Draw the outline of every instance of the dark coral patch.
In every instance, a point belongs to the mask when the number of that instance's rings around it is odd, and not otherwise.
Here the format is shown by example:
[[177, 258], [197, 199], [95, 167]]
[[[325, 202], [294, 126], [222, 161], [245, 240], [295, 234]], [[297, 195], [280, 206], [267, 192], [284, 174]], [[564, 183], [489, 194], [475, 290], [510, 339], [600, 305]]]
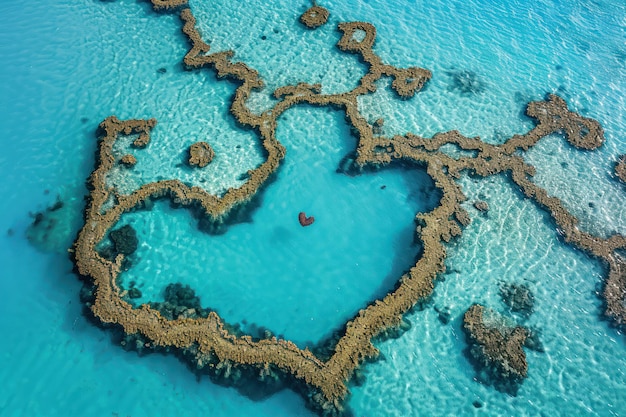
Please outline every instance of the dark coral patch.
[[504, 318], [493, 311], [485, 309], [482, 305], [474, 304], [464, 314], [463, 328], [466, 334], [469, 346], [469, 352], [474, 365], [485, 383], [493, 384], [496, 389], [515, 396], [520, 385], [527, 376], [528, 366], [523, 348], [529, 333], [526, 328], [509, 324]]

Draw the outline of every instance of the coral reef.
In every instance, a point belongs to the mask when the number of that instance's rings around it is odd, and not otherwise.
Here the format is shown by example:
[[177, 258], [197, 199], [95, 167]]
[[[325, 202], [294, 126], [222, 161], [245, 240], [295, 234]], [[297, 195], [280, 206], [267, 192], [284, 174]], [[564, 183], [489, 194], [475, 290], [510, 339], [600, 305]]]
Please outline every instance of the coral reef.
[[298, 216], [298, 218], [300, 225], [304, 227], [309, 226], [314, 223], [315, 218], [313, 216], [307, 217], [305, 213], [304, 212], [300, 212]]
[[606, 315], [614, 320], [615, 325], [622, 327], [626, 325], [626, 259], [616, 254], [609, 259], [609, 273], [603, 292], [603, 296], [606, 306]]
[[159, 11], [163, 10], [167, 11], [174, 10], [187, 5], [189, 0], [150, 0], [155, 10]]
[[434, 309], [438, 314], [438, 319], [442, 324], [446, 325], [450, 322], [451, 318], [451, 314], [450, 309], [449, 307], [441, 307], [434, 305]]
[[[82, 201], [79, 199], [57, 195], [56, 200], [44, 209], [33, 213], [29, 212], [32, 221], [26, 230], [26, 237], [30, 244], [41, 251], [63, 254], [67, 254], [67, 249], [75, 238], [75, 228], [80, 226], [82, 221], [81, 212], [83, 210]], [[10, 229], [6, 232], [9, 236], [13, 235], [15, 231]], [[49, 190], [45, 190], [44, 194], [48, 194]]]
[[46, 210], [33, 213], [29, 213], [33, 220], [26, 232], [27, 239], [35, 246], [45, 251], [54, 251], [54, 245], [50, 243], [51, 241], [53, 231], [58, 221], [56, 213], [64, 207], [64, 203], [58, 196], [55, 203], [45, 209]]
[[540, 339], [541, 333], [539, 329], [533, 328], [527, 328], [528, 332], [528, 335], [523, 346], [531, 350], [533, 350], [539, 353], [544, 353], [545, 351], [542, 343]]
[[133, 227], [129, 225], [126, 225], [118, 229], [112, 230], [110, 233], [110, 238], [113, 243], [113, 248], [117, 254], [121, 254], [126, 256], [130, 255], [135, 252], [138, 246], [138, 241], [137, 237], [136, 232]]
[[490, 310], [486, 310], [482, 305], [474, 304], [464, 313], [463, 326], [469, 345], [469, 352], [478, 370], [485, 373], [484, 378], [487, 382], [491, 383], [499, 390], [515, 395], [520, 383], [526, 378], [528, 367], [523, 347], [530, 333], [526, 328], [519, 326], [512, 326], [496, 313]]
[[373, 134], [376, 135], [381, 135], [383, 132], [384, 120], [383, 118], [379, 118], [374, 122], [373, 127]]
[[172, 283], [167, 286], [164, 291], [164, 302], [151, 302], [150, 307], [158, 311], [164, 317], [168, 320], [175, 320], [182, 316], [191, 318], [202, 317], [207, 318], [210, 310], [202, 308], [199, 297], [195, 295], [193, 289], [187, 285], [183, 285], [179, 283]]
[[189, 151], [189, 155], [188, 162], [190, 166], [196, 166], [202, 168], [208, 165], [212, 161], [214, 156], [214, 152], [208, 143], [204, 142], [196, 142], [190, 146]]
[[489, 207], [488, 203], [482, 200], [478, 200], [473, 203], [474, 208], [483, 213], [484, 213], [488, 212], [489, 208]]
[[300, 17], [300, 22], [310, 29], [314, 29], [326, 23], [328, 19], [329, 15], [329, 11], [322, 7], [315, 5], [305, 11]]
[[520, 313], [526, 316], [532, 315], [534, 304], [534, 296], [526, 285], [522, 284], [513, 284], [505, 283], [500, 286], [500, 294], [504, 303], [509, 307], [512, 312]]
[[457, 91], [462, 95], [468, 96], [482, 93], [486, 87], [485, 83], [481, 80], [475, 72], [467, 70], [459, 70], [455, 71], [451, 71], [447, 73], [451, 78], [450, 90]]
[[136, 157], [131, 154], [126, 154], [120, 159], [120, 163], [125, 166], [130, 167], [134, 166], [137, 162], [137, 161]]
[[[213, 52], [195, 27], [195, 19], [185, 0], [152, 0], [155, 9], [179, 13], [190, 48], [182, 62], [188, 70], [212, 68], [218, 76], [238, 84], [229, 110], [238, 123], [257, 134], [267, 159], [250, 172], [241, 186], [229, 189], [220, 197], [173, 179], [148, 183], [126, 196], [106, 185], [106, 174], [114, 167], [113, 145], [120, 135], [139, 134], [132, 146], [145, 147], [157, 120], [119, 120], [113, 115], [100, 124], [96, 167], [88, 181], [90, 191], [84, 225], [72, 249], [77, 270], [93, 288], [89, 304], [92, 312], [102, 323], [116, 323], [129, 335], [140, 335], [142, 343], [158, 348], [177, 349], [203, 367], [207, 365], [226, 378], [238, 372], [255, 372], [272, 380], [274, 375], [288, 375], [304, 388], [302, 393], [321, 414], [339, 414], [348, 391], [346, 384], [363, 362], [379, 355], [371, 340], [378, 336], [394, 334], [407, 326], [402, 320], [403, 314], [432, 294], [436, 277], [444, 271], [445, 243], [462, 233], [462, 228], [470, 223], [470, 216], [460, 205], [467, 199], [456, 181], [464, 170], [482, 177], [506, 173], [523, 194], [549, 213], [564, 240], [605, 262], [610, 268], [603, 297], [607, 303], [606, 314], [619, 323], [626, 322], [624, 262], [617, 257], [616, 251], [626, 248], [626, 237], [617, 234], [604, 239], [578, 230], [578, 221], [557, 198], [550, 196], [533, 182], [534, 168], [524, 161], [522, 153], [553, 132], [563, 134], [572, 146], [582, 149], [595, 149], [604, 142], [603, 131], [597, 122], [569, 111], [564, 100], [554, 95], [528, 105], [527, 114], [536, 120], [535, 127], [523, 135], [515, 135], [500, 145], [494, 145], [450, 131], [426, 138], [411, 134], [393, 137], [375, 136], [373, 127], [358, 110], [357, 97], [377, 91], [376, 81], [385, 76], [394, 78], [390, 87], [403, 99], [411, 97], [432, 77], [430, 71], [415, 67], [404, 69], [385, 64], [373, 51], [376, 35], [374, 25], [362, 22], [340, 23], [338, 29], [343, 33], [337, 47], [342, 51], [358, 54], [369, 69], [352, 91], [336, 94], [322, 94], [321, 86], [302, 83], [275, 89], [275, 106], [261, 114], [254, 114], [245, 104], [251, 92], [265, 86], [257, 71], [240, 62], [233, 62], [233, 51]], [[199, 309], [199, 302], [183, 287], [172, 287], [169, 292], [172, 306], [143, 304], [136, 309], [121, 296], [118, 280], [125, 258], [133, 246], [132, 231], [120, 232], [119, 245], [113, 237], [116, 253], [110, 258], [103, 257], [97, 250], [98, 245], [125, 212], [141, 207], [158, 198], [168, 198], [176, 205], [196, 209], [209, 224], [220, 224], [227, 215], [250, 202], [277, 169], [285, 155], [285, 147], [275, 138], [278, 119], [286, 110], [301, 103], [342, 109], [358, 140], [357, 149], [344, 165], [349, 172], [396, 163], [425, 166], [442, 198], [434, 211], [416, 215], [416, 234], [424, 251], [412, 268], [399, 278], [396, 287], [381, 299], [373, 301], [345, 325], [332, 350], [324, 360], [288, 341], [272, 337], [255, 340], [250, 336], [237, 334], [213, 311]], [[529, 333], [521, 327], [504, 332], [485, 326], [482, 307], [476, 305], [465, 314], [465, 326], [481, 357], [498, 375], [514, 381], [525, 378], [527, 367], [522, 347]], [[438, 148], [448, 144], [473, 153], [471, 157], [452, 158]], [[470, 78], [469, 90], [477, 90]]]
[[626, 183], [626, 155], [621, 155], [618, 161], [615, 165], [615, 174], [622, 182]]
[[142, 293], [141, 292], [138, 288], [134, 287], [128, 290], [128, 294], [129, 298], [134, 299], [140, 298], [142, 297]]

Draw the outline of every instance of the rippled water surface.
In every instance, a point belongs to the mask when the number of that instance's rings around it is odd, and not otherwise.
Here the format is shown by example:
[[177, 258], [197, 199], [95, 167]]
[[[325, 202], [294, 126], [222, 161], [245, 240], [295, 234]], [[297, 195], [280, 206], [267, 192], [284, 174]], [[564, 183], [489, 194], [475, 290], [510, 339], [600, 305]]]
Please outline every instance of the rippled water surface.
[[[86, 179], [93, 168], [98, 124], [106, 117], [159, 119], [149, 148], [135, 152], [140, 162], [131, 172], [115, 169], [107, 181], [128, 193], [146, 182], [174, 177], [217, 194], [244, 181], [244, 174], [264, 160], [254, 132], [240, 128], [227, 112], [236, 86], [208, 71], [185, 71], [180, 63], [188, 47], [177, 16], [153, 12], [148, 1], [28, 0], [0, 4], [0, 255], [2, 263], [0, 317], [1, 416], [70, 415], [113, 416], [184, 415], [238, 416], [310, 416], [299, 395], [287, 389], [259, 402], [196, 376], [173, 356], [129, 354], [112, 342], [112, 334], [95, 326], [81, 313], [80, 286], [67, 253], [82, 223]], [[268, 88], [254, 93], [248, 105], [257, 113], [274, 105], [273, 89], [298, 82], [320, 83], [325, 94], [352, 90], [367, 69], [355, 55], [341, 53], [335, 46], [341, 34], [334, 28], [341, 21], [369, 21], [377, 27], [375, 51], [385, 62], [402, 67], [421, 66], [434, 72], [425, 89], [410, 100], [398, 100], [383, 78], [376, 93], [359, 98], [359, 110], [369, 120], [385, 118], [384, 135], [412, 132], [425, 136], [453, 129], [495, 144], [534, 126], [524, 114], [525, 104], [553, 92], [563, 97], [571, 109], [601, 122], [607, 143], [593, 153], [574, 150], [558, 135], [547, 137], [523, 156], [538, 170], [534, 180], [580, 219], [580, 229], [602, 236], [626, 232], [625, 187], [611, 175], [617, 156], [626, 153], [626, 9], [622, 1], [521, 2], [376, 0], [320, 1], [331, 13], [328, 24], [311, 32], [296, 22], [310, 2], [189, 0], [200, 30], [214, 50], [234, 49], [235, 58], [258, 70]], [[382, 359], [365, 367], [366, 383], [352, 389], [348, 404], [356, 416], [482, 415], [626, 415], [626, 337], [601, 319], [603, 305], [597, 294], [605, 274], [602, 264], [562, 242], [546, 213], [520, 194], [505, 175], [486, 178], [460, 177], [472, 223], [448, 247], [447, 271], [439, 278], [431, 303], [407, 316], [413, 327], [399, 338], [378, 343]], [[288, 151], [283, 165], [248, 212], [220, 236], [202, 233], [189, 212], [159, 202], [152, 211], [128, 213], [120, 220], [137, 228], [140, 245], [122, 281], [133, 281], [143, 292], [139, 302], [162, 300], [164, 287], [172, 281], [192, 285], [204, 304], [244, 330], [264, 327], [303, 346], [313, 346], [372, 300], [387, 292], [420, 252], [413, 238], [413, 216], [436, 207], [439, 197], [424, 170], [398, 166], [353, 177], [335, 172], [357, 144], [340, 110], [298, 105], [280, 116], [277, 137]], [[466, 355], [461, 315], [475, 302], [505, 312], [499, 289], [503, 283], [524, 283], [535, 295], [534, 313], [518, 322], [540, 330], [544, 353], [526, 350], [530, 373], [515, 398], [478, 382]], [[202, 139], [212, 144], [216, 159], [204, 170], [191, 170], [184, 164], [186, 147]], [[26, 233], [35, 216], [60, 201], [39, 233]], [[316, 216], [313, 227], [301, 228], [296, 218], [300, 210]], [[491, 206], [487, 215], [479, 213], [471, 204], [480, 198]], [[449, 311], [450, 322], [443, 324], [437, 311]], [[118, 143], [115, 152], [128, 153], [128, 144]]]

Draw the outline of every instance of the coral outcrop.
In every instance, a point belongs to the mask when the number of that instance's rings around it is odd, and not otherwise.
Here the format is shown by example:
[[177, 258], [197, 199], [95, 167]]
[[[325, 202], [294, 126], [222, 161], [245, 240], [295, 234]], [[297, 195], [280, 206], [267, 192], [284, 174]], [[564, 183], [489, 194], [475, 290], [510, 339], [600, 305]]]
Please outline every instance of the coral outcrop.
[[208, 143], [200, 141], [202, 142], [197, 142], [191, 145], [188, 152], [189, 152], [188, 163], [192, 166], [196, 166], [202, 168], [208, 165], [212, 161], [214, 156], [214, 152]]
[[314, 29], [326, 23], [328, 19], [330, 14], [328, 10], [320, 6], [314, 5], [306, 11], [300, 16], [300, 22], [310, 29]]
[[489, 207], [488, 203], [482, 200], [478, 200], [473, 203], [474, 208], [483, 213], [485, 213], [489, 211]]
[[117, 254], [121, 254], [127, 256], [133, 254], [137, 250], [138, 246], [138, 241], [136, 232], [133, 227], [129, 225], [125, 225], [118, 229], [112, 230], [110, 233], [110, 239], [112, 240], [114, 249]]
[[298, 218], [300, 225], [304, 227], [306, 226], [310, 226], [314, 221], [315, 220], [314, 216], [307, 217], [305, 213], [304, 212], [300, 212]]
[[509, 307], [512, 312], [520, 313], [525, 316], [532, 314], [534, 305], [534, 296], [528, 287], [523, 284], [515, 284], [505, 283], [500, 286], [500, 294], [504, 303]]
[[484, 379], [493, 384], [499, 389], [514, 395], [520, 383], [527, 377], [528, 365], [523, 347], [530, 332], [524, 327], [512, 325], [492, 310], [486, 310], [482, 305], [474, 304], [464, 313], [463, 325], [469, 344], [469, 352], [478, 370], [485, 373]]
[[[195, 17], [184, 0], [152, 0], [155, 9], [178, 13], [190, 47], [182, 62], [188, 70], [211, 69], [220, 77], [238, 84], [229, 110], [237, 122], [257, 135], [266, 158], [257, 168], [249, 171], [243, 184], [218, 196], [175, 179], [147, 183], [131, 193], [123, 195], [106, 185], [106, 174], [114, 167], [113, 145], [120, 135], [138, 134], [133, 147], [147, 146], [156, 120], [120, 120], [113, 115], [100, 124], [96, 167], [88, 181], [90, 191], [84, 225], [72, 249], [77, 270], [94, 287], [89, 304], [94, 315], [104, 323], [116, 323], [129, 335], [137, 335], [150, 346], [179, 349], [203, 364], [209, 364], [223, 374], [231, 375], [238, 369], [250, 369], [272, 380], [272, 375], [287, 374], [307, 388], [305, 395], [321, 413], [339, 413], [348, 391], [346, 384], [365, 360], [379, 355], [371, 340], [393, 329], [401, 328], [403, 314], [432, 294], [436, 277], [445, 270], [446, 250], [444, 244], [460, 234], [471, 218], [461, 204], [467, 199], [456, 180], [464, 170], [482, 177], [505, 173], [525, 196], [549, 213], [563, 239], [608, 264], [609, 272], [604, 294], [607, 305], [606, 314], [619, 323], [626, 322], [624, 263], [615, 252], [626, 248], [626, 238], [618, 234], [603, 238], [579, 231], [577, 218], [569, 213], [560, 200], [549, 195], [531, 180], [536, 170], [524, 161], [524, 152], [544, 137], [556, 133], [563, 135], [573, 147], [589, 150], [597, 148], [605, 140], [599, 123], [570, 111], [564, 100], [555, 95], [528, 105], [527, 114], [536, 120], [535, 127], [523, 135], [515, 135], [499, 146], [452, 131], [426, 138], [412, 134], [390, 137], [380, 135], [382, 123], [372, 126], [358, 110], [357, 97], [377, 91], [376, 82], [384, 76], [393, 78], [391, 87], [401, 99], [413, 97], [431, 77], [430, 70], [414, 67], [404, 69], [385, 64], [373, 51], [377, 32], [372, 24], [361, 22], [341, 23], [338, 27], [342, 36], [337, 46], [342, 51], [358, 54], [368, 69], [352, 91], [336, 94], [322, 94], [321, 85], [301, 83], [276, 89], [274, 95], [278, 102], [270, 109], [256, 115], [245, 105], [252, 91], [263, 88], [264, 84], [257, 71], [240, 62], [233, 62], [234, 51], [212, 51], [195, 27]], [[136, 309], [121, 296], [118, 279], [130, 247], [121, 246], [110, 260], [102, 256], [96, 248], [124, 213], [158, 198], [170, 199], [179, 206], [193, 208], [208, 222], [218, 224], [233, 210], [249, 202], [276, 171], [285, 155], [285, 149], [275, 136], [280, 115], [297, 104], [334, 107], [343, 111], [359, 142], [349, 165], [353, 174], [366, 167], [378, 167], [397, 162], [424, 167], [442, 196], [438, 208], [416, 215], [416, 236], [422, 243], [422, 254], [414, 266], [401, 276], [393, 290], [379, 300], [374, 300], [347, 323], [324, 360], [288, 341], [271, 337], [258, 340], [233, 332], [214, 311], [206, 310], [201, 314], [169, 312], [156, 305], [143, 304]], [[465, 314], [465, 327], [486, 362], [501, 376], [516, 380], [526, 377], [527, 366], [522, 348], [528, 333], [520, 327], [505, 332], [485, 326], [482, 307], [474, 306]], [[450, 143], [464, 151], [471, 151], [472, 157], [452, 158], [439, 149]], [[185, 311], [198, 309], [182, 288], [182, 299], [193, 303]], [[175, 290], [180, 305], [181, 288]], [[209, 152], [201, 144], [197, 152]]]
[[[55, 202], [49, 206], [44, 210], [29, 214], [33, 221], [26, 230], [26, 236], [29, 242], [39, 249], [45, 252], [57, 252], [61, 253], [65, 252], [68, 242], [64, 240], [66, 234], [64, 230], [71, 230], [71, 210], [58, 195]], [[13, 233], [10, 228], [9, 235]]]
[[125, 166], [130, 167], [134, 166], [137, 162], [137, 161], [136, 157], [131, 154], [127, 154], [123, 156], [122, 156], [120, 160], [120, 163]]

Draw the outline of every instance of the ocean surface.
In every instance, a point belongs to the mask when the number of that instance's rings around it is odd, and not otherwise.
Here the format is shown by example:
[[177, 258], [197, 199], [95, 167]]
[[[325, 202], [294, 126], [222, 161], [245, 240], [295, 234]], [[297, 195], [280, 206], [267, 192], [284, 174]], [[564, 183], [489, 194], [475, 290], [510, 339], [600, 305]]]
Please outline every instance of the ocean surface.
[[[159, 119], [148, 148], [136, 152], [139, 162], [132, 171], [113, 170], [107, 180], [125, 192], [161, 178], [178, 178], [218, 194], [243, 182], [241, 176], [264, 160], [254, 134], [239, 127], [227, 112], [236, 85], [217, 78], [211, 70], [185, 71], [181, 64], [188, 47], [176, 15], [154, 13], [148, 1], [45, 0], [0, 3], [0, 286], [0, 416], [313, 416], [299, 395], [287, 389], [258, 402], [195, 375], [173, 356], [126, 352], [81, 313], [80, 287], [67, 252], [82, 225], [86, 179], [95, 166], [96, 127], [106, 117]], [[626, 4], [620, 0], [514, 1], [322, 0], [331, 13], [328, 24], [310, 32], [296, 21], [310, 5], [309, 1], [189, 0], [201, 33], [214, 51], [233, 49], [236, 57], [258, 71], [268, 87], [252, 96], [249, 106], [258, 112], [273, 106], [272, 90], [296, 82], [322, 83], [325, 94], [351, 90], [367, 69], [354, 55], [341, 53], [335, 46], [340, 37], [335, 25], [344, 21], [368, 21], [377, 27], [376, 53], [389, 65], [425, 67], [434, 73], [426, 88], [410, 100], [398, 100], [383, 79], [377, 92], [359, 99], [359, 109], [368, 120], [385, 119], [384, 135], [412, 133], [428, 136], [451, 129], [497, 144], [534, 126], [524, 114], [526, 104], [554, 92], [564, 98], [571, 109], [601, 122], [607, 143], [593, 153], [574, 150], [558, 135], [546, 138], [523, 156], [538, 170], [534, 179], [581, 220], [580, 228], [600, 236], [626, 232], [626, 187], [611, 176], [618, 155], [626, 153]], [[483, 179], [464, 175], [459, 181], [468, 199], [465, 205], [473, 220], [460, 237], [448, 244], [447, 272], [440, 277], [430, 304], [406, 316], [413, 326], [399, 338], [377, 343], [382, 358], [364, 367], [365, 384], [352, 387], [348, 404], [355, 416], [513, 415], [518, 416], [626, 416], [626, 337], [602, 318], [601, 286], [605, 271], [600, 263], [561, 241], [546, 213], [520, 194], [504, 175]], [[297, 105], [280, 117], [277, 135], [288, 151], [283, 164], [252, 210], [220, 236], [200, 232], [190, 212], [158, 202], [153, 210], [126, 214], [120, 221], [137, 229], [140, 245], [121, 281], [135, 284], [143, 294], [137, 302], [162, 301], [165, 286], [175, 281], [192, 286], [206, 307], [214, 308], [225, 320], [251, 333], [264, 327], [304, 347], [317, 344], [369, 302], [390, 290], [399, 276], [414, 263], [419, 250], [413, 240], [414, 214], [435, 208], [440, 197], [424, 170], [395, 167], [351, 177], [335, 170], [357, 144], [341, 111]], [[530, 373], [514, 398], [479, 382], [467, 356], [461, 316], [475, 302], [506, 313], [499, 291], [503, 283], [525, 284], [535, 295], [535, 309], [528, 318], [508, 314], [519, 323], [539, 330], [544, 352], [526, 350]], [[203, 170], [191, 170], [184, 165], [186, 147], [202, 139], [215, 149], [215, 160]], [[316, 217], [315, 225], [303, 229], [296, 218], [300, 210]], [[491, 206], [486, 216], [471, 206], [479, 198]], [[437, 311], [449, 311], [450, 323], [443, 324]], [[459, 84], [462, 77], [471, 77], [470, 90]], [[128, 142], [119, 142], [115, 152], [127, 152]], [[42, 211], [38, 229], [29, 228]]]

